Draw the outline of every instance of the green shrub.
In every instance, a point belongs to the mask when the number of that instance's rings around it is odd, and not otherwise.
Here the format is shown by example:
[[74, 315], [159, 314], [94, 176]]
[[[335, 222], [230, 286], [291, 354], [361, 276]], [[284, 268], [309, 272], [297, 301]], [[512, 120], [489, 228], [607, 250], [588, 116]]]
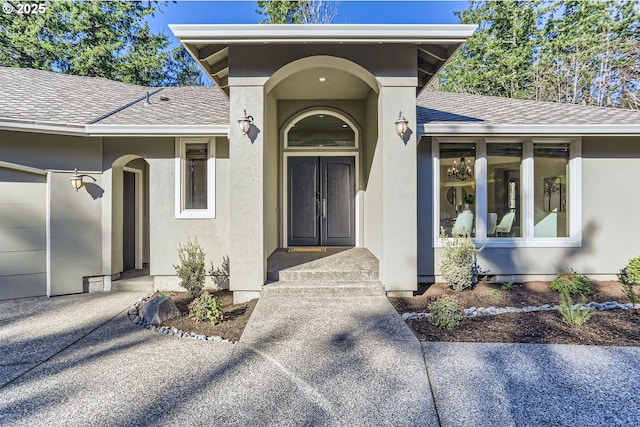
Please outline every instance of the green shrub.
[[618, 276], [619, 280], [622, 284], [625, 295], [630, 302], [635, 304], [640, 302], [640, 292], [634, 291], [634, 286], [640, 285], [640, 256], [632, 259], [627, 263], [626, 267], [621, 270]]
[[229, 257], [224, 255], [222, 265], [216, 268], [212, 261], [211, 268], [209, 272], [213, 279], [219, 289], [229, 289], [230, 264]]
[[514, 288], [514, 283], [512, 282], [506, 282], [502, 284], [501, 289], [508, 291], [512, 291]]
[[477, 272], [477, 268], [474, 268], [475, 264], [474, 256], [484, 248], [476, 248], [470, 236], [468, 235], [457, 235], [450, 238], [446, 236], [444, 229], [442, 227], [440, 236], [443, 244], [443, 256], [440, 265], [440, 269], [442, 277], [453, 290], [460, 291], [472, 287], [474, 275], [474, 271]]
[[180, 286], [189, 291], [192, 296], [196, 296], [200, 293], [204, 286], [205, 280], [205, 254], [197, 239], [193, 241], [188, 238], [186, 246], [179, 245], [178, 252], [180, 264], [174, 266], [180, 281]]
[[206, 291], [196, 298], [188, 305], [189, 313], [189, 317], [195, 322], [207, 320], [213, 325], [223, 320], [223, 310], [221, 302]]
[[628, 282], [622, 282], [623, 290], [624, 293], [629, 302], [635, 304], [640, 303], [640, 292], [636, 292], [634, 289], [634, 285], [633, 285]]
[[503, 297], [499, 290], [495, 289], [491, 289], [484, 292], [486, 293], [486, 294], [498, 300], [502, 300], [503, 298]]
[[559, 292], [566, 290], [572, 295], [580, 295], [585, 296], [590, 294], [593, 289], [593, 283], [590, 279], [583, 275], [578, 275], [574, 270], [569, 270], [569, 273], [560, 273], [550, 284], [550, 288]]
[[453, 330], [459, 325], [464, 316], [463, 310], [461, 306], [455, 298], [447, 296], [444, 296], [427, 306], [431, 314], [428, 320], [430, 324], [441, 329]]
[[624, 269], [626, 276], [627, 281], [632, 285], [640, 285], [640, 257], [636, 257], [629, 260], [629, 261]]
[[594, 309], [590, 307], [586, 309], [579, 308], [574, 308], [574, 303], [568, 289], [565, 288], [560, 291], [560, 304], [559, 311], [563, 321], [565, 323], [571, 327], [579, 327], [586, 323], [595, 313]]

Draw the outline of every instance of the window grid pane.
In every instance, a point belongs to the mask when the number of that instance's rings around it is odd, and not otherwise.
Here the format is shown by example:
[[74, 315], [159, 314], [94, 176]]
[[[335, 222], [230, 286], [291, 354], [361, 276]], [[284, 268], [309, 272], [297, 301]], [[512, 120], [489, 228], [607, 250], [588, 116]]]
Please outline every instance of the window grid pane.
[[486, 181], [487, 189], [487, 237], [522, 237], [523, 206], [521, 191], [523, 147], [521, 143], [487, 143], [487, 177]]
[[440, 227], [444, 229], [447, 236], [468, 234], [475, 237], [475, 170], [476, 148], [474, 143], [456, 144], [450, 144], [442, 143], [440, 147]]
[[208, 144], [187, 144], [185, 148], [184, 192], [184, 199], [185, 209], [207, 209], [207, 174]]
[[569, 237], [569, 178], [570, 144], [564, 144], [534, 144], [533, 154], [534, 158], [534, 237], [538, 238]]

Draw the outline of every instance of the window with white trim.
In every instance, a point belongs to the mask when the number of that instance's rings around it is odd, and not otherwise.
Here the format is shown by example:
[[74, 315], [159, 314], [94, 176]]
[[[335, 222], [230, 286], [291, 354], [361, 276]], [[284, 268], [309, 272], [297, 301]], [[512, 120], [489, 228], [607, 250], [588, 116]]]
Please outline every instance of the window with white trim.
[[178, 138], [176, 142], [176, 218], [215, 218], [215, 146], [213, 138]]
[[571, 207], [580, 206], [581, 143], [580, 139], [558, 138], [433, 138], [434, 175], [434, 246], [440, 246], [441, 229], [448, 238], [455, 234], [469, 234], [479, 243], [495, 247], [534, 246], [539, 247], [579, 246], [581, 242], [580, 211]]

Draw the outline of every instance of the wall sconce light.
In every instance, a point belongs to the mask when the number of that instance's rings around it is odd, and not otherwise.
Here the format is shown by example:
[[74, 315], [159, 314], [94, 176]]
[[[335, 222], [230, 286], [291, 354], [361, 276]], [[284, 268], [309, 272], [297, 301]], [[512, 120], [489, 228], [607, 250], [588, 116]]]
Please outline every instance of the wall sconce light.
[[246, 110], [247, 109], [243, 110], [244, 114], [238, 121], [241, 130], [243, 135], [247, 135], [250, 129], [251, 125], [253, 121], [253, 117], [251, 115], [247, 115]]
[[397, 135], [403, 138], [408, 129], [408, 120], [403, 116], [401, 111], [400, 110], [399, 117], [395, 122]]
[[78, 172], [76, 168], [74, 171], [74, 175], [70, 178], [69, 178], [71, 186], [77, 191], [84, 186], [83, 178], [86, 177], [91, 178], [95, 183], [97, 180], [89, 175], [83, 174], [78, 174]]

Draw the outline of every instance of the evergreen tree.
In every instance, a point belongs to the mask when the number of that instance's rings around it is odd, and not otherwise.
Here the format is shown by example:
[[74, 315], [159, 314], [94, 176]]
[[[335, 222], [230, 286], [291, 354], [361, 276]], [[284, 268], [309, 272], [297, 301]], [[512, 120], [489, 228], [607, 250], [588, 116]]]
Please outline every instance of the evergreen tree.
[[[114, 1], [82, 1], [62, 0], [54, 2], [43, 2], [46, 9], [44, 13], [24, 15], [10, 14], [0, 14], [0, 65], [5, 66], [34, 68], [62, 72], [70, 74], [98, 76], [134, 84], [153, 86], [177, 84], [193, 84], [199, 81], [199, 73], [196, 81], [189, 80], [194, 76], [195, 65], [189, 55], [182, 55], [170, 50], [168, 37], [162, 33], [154, 35], [146, 21], [147, 17], [155, 15], [166, 2]], [[166, 77], [169, 70], [171, 78]]]
[[266, 17], [260, 23], [267, 24], [322, 24], [331, 23], [335, 17], [337, 12], [337, 1], [333, 0], [294, 0], [290, 1], [276, 0], [257, 0], [258, 8], [256, 12]]
[[479, 27], [476, 33], [446, 67], [432, 87], [441, 90], [591, 105], [631, 108], [639, 108], [640, 70], [640, 12], [638, 0], [615, 1], [541, 0], [527, 1], [507, 0], [502, 2], [484, 1], [472, 1], [468, 9], [457, 13], [462, 23], [477, 23]]
[[469, 9], [455, 13], [463, 24], [479, 23], [479, 27], [473, 37], [465, 44], [440, 75], [443, 90], [507, 97], [527, 98], [532, 90], [534, 78], [533, 66], [534, 60], [534, 49], [538, 33], [536, 25], [536, 14], [539, 1], [507, 0], [498, 2], [471, 1]]

